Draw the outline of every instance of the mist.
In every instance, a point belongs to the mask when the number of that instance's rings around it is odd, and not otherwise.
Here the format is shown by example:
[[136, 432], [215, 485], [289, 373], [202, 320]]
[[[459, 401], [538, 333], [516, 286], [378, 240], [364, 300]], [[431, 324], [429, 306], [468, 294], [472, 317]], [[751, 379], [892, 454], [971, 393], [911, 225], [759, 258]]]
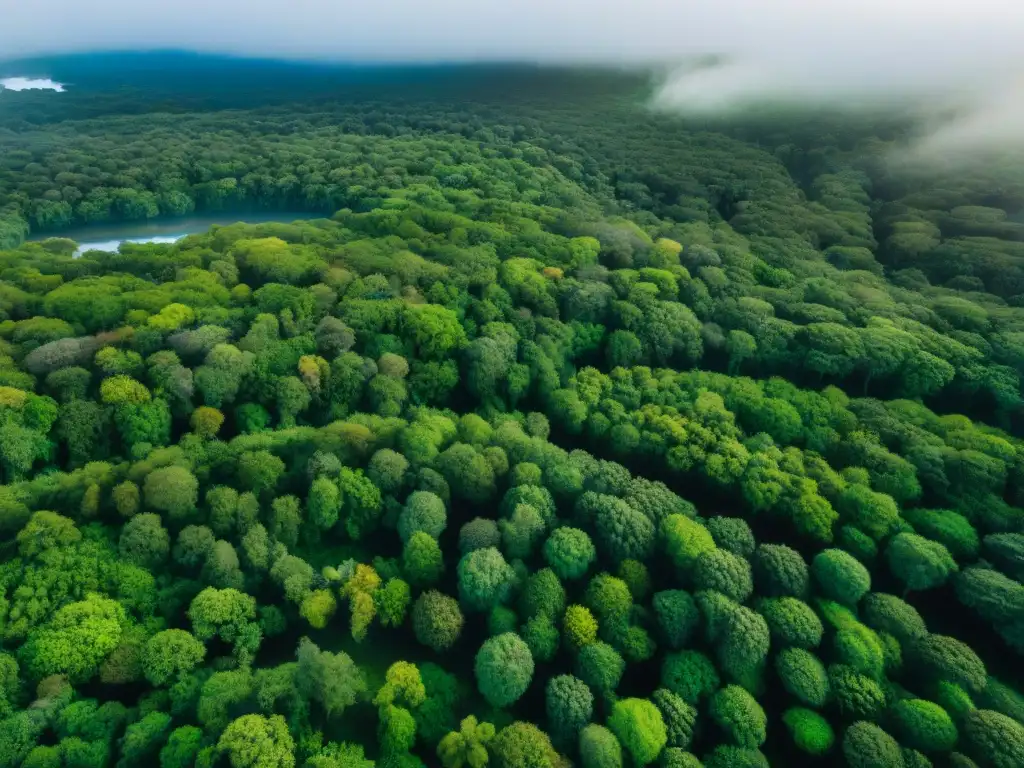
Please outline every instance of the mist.
[[[132, 0], [38, 0], [9, 4], [0, 14], [0, 59], [69, 52], [174, 48], [206, 52], [310, 60], [397, 62], [510, 61], [651, 66], [660, 74], [653, 106], [672, 111], [728, 113], [757, 103], [916, 110], [935, 127], [914, 149], [922, 154], [968, 151], [981, 147], [1024, 144], [1024, 83], [1024, 7], [1006, 0], [717, 0], [522, 0], [516, 3], [493, 0], [382, 0], [371, 4], [340, 0], [293, 0], [287, 4], [257, 0], [180, 0], [174, 3], [147, 4]], [[695, 60], [715, 55], [717, 65], [696, 67]], [[956, 113], [952, 122], [935, 116]]]

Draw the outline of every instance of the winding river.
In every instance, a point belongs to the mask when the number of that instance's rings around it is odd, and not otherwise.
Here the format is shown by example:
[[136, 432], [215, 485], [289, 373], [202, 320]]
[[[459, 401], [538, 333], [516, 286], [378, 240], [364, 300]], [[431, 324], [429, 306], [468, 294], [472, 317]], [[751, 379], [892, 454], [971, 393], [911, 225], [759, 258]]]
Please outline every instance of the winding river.
[[225, 225], [241, 222], [250, 223], [283, 222], [289, 223], [301, 219], [317, 218], [318, 214], [307, 212], [290, 212], [274, 211], [242, 214], [197, 215], [179, 218], [89, 226], [52, 233], [42, 233], [30, 239], [37, 241], [52, 237], [59, 237], [74, 240], [78, 245], [74, 257], [91, 250], [116, 252], [122, 243], [172, 243], [188, 235], [204, 232], [214, 225]]

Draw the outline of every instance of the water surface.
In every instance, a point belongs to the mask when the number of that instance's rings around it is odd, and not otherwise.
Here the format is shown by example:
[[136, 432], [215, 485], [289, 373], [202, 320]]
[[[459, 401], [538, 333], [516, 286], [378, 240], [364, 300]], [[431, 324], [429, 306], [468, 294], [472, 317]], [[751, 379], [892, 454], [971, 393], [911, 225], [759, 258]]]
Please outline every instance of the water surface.
[[122, 243], [173, 243], [191, 234], [205, 232], [212, 226], [239, 223], [293, 222], [297, 220], [314, 218], [318, 215], [307, 212], [280, 212], [276, 211], [244, 214], [197, 215], [188, 217], [87, 226], [74, 229], [36, 235], [30, 239], [37, 241], [51, 237], [59, 237], [73, 240], [79, 245], [73, 256], [77, 257], [90, 250], [116, 252]]

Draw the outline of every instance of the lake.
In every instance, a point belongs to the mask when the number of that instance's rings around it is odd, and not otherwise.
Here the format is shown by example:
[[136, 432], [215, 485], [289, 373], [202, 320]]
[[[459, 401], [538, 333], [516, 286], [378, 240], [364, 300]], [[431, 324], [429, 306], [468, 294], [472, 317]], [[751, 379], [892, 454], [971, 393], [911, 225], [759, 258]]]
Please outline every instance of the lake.
[[59, 237], [73, 240], [80, 246], [74, 253], [75, 258], [90, 250], [116, 252], [122, 243], [173, 243], [191, 234], [206, 232], [212, 226], [240, 223], [292, 222], [298, 220], [317, 218], [318, 214], [307, 212], [280, 212], [276, 211], [244, 214], [200, 215], [170, 219], [153, 220], [141, 222], [124, 222], [116, 224], [88, 226], [56, 232], [34, 235], [31, 240], [38, 241], [51, 237]]

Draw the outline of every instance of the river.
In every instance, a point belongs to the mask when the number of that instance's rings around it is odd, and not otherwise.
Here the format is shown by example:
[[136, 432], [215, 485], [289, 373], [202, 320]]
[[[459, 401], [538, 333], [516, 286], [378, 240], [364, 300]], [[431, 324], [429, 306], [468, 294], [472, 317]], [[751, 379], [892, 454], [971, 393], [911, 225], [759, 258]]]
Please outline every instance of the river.
[[31, 240], [37, 241], [52, 237], [59, 237], [73, 240], [79, 245], [73, 256], [77, 257], [90, 250], [116, 252], [122, 243], [172, 243], [188, 235], [204, 232], [214, 225], [226, 225], [241, 222], [250, 223], [283, 222], [289, 223], [297, 220], [319, 218], [318, 214], [307, 212], [286, 212], [274, 211], [242, 214], [197, 215], [186, 217], [145, 221], [123, 222], [115, 224], [88, 226], [33, 236]]

